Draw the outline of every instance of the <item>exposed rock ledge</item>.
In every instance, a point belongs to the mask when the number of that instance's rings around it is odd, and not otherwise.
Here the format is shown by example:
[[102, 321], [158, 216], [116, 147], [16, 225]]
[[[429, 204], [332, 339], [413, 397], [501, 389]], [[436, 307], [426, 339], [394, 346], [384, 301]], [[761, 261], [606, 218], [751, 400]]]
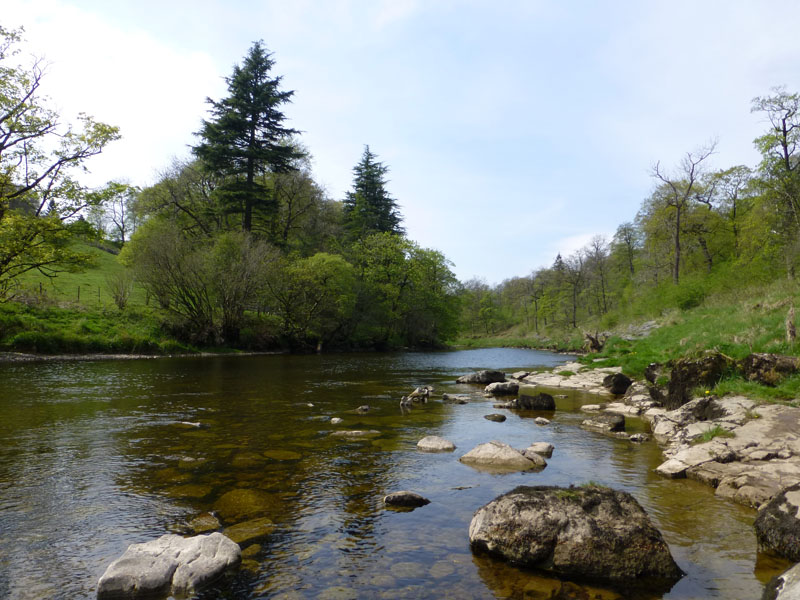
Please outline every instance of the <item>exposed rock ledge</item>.
[[[656, 471], [667, 477], [686, 477], [706, 483], [716, 488], [716, 495], [756, 508], [767, 502], [784, 489], [800, 481], [800, 409], [781, 405], [760, 405], [745, 397], [734, 396], [720, 398], [710, 397], [698, 398], [673, 411], [652, 410], [645, 414], [652, 422], [654, 436], [664, 447], [664, 454], [667, 459]], [[701, 442], [706, 432], [718, 434], [708, 441]]]
[[[521, 379], [522, 383], [533, 385], [556, 388], [576, 389], [598, 394], [609, 395], [609, 390], [603, 386], [603, 380], [609, 375], [620, 373], [621, 367], [603, 367], [590, 370], [580, 363], [572, 362], [557, 367], [551, 371], [533, 373]], [[566, 371], [574, 373], [568, 376], [558, 375]]]
[[[800, 408], [780, 405], [762, 404], [741, 396], [697, 398], [672, 411], [665, 411], [651, 396], [643, 383], [634, 382], [621, 400], [584, 407], [595, 411], [640, 417], [650, 422], [655, 439], [663, 447], [665, 462], [656, 471], [665, 477], [693, 479], [715, 487], [717, 495], [757, 509], [788, 487], [800, 482]], [[601, 383], [609, 374], [620, 371], [617, 367], [578, 372], [582, 366], [578, 363], [568, 363], [549, 372], [533, 374], [522, 379], [525, 383], [544, 386], [583, 390], [608, 396], [608, 391]], [[704, 443], [701, 437], [707, 431], [718, 434]], [[574, 375], [566, 376], [557, 374], [564, 371], [573, 371]]]

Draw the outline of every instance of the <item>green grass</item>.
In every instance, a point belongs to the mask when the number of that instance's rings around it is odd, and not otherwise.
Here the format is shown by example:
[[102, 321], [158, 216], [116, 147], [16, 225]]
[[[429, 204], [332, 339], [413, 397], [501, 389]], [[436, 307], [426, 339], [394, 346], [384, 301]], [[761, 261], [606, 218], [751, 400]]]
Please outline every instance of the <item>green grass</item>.
[[[18, 279], [20, 286], [19, 297], [28, 302], [45, 303], [95, 309], [117, 308], [107, 284], [108, 278], [125, 271], [115, 255], [92, 246], [84, 245], [79, 249], [92, 257], [92, 265], [84, 271], [75, 273], [67, 272], [60, 273], [54, 278], [47, 277], [35, 271], [28, 272]], [[146, 292], [140, 285], [134, 285], [129, 304], [131, 306], [146, 306]]]
[[695, 439], [695, 443], [706, 443], [718, 437], [731, 438], [735, 437], [734, 433], [725, 429], [719, 425], [714, 425], [713, 427], [707, 430], [701, 435]]
[[556, 373], [559, 375], [563, 377], [571, 377], [575, 375], [576, 374], [572, 371], [568, 370], [563, 370]]
[[146, 293], [141, 286], [134, 285], [127, 307], [123, 311], [117, 308], [107, 282], [109, 278], [123, 272], [124, 268], [111, 253], [89, 246], [83, 246], [81, 250], [92, 256], [92, 265], [84, 271], [75, 273], [65, 272], [51, 278], [36, 272], [29, 272], [19, 278], [16, 301], [0, 303], [0, 350], [47, 354], [76, 353], [136, 353], [153, 354], [197, 352], [192, 346], [179, 342], [164, 329], [162, 321], [153, 308], [146, 305]]
[[81, 306], [68, 308], [27, 306], [15, 303], [0, 304], [0, 350], [49, 354], [74, 353], [133, 353], [158, 354], [197, 351], [193, 347], [176, 341], [161, 327], [161, 323], [151, 311], [138, 308], [131, 308], [121, 311], [114, 309], [92, 310]]

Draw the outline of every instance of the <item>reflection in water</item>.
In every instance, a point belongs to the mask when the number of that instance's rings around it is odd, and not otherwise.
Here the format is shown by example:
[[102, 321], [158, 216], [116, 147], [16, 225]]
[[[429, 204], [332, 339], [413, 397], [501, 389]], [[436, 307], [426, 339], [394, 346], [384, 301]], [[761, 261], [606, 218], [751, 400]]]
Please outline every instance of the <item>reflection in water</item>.
[[[269, 534], [243, 543], [245, 558], [240, 571], [201, 598], [560, 598], [648, 599], [660, 596], [576, 586], [470, 554], [466, 531], [475, 509], [519, 484], [567, 485], [591, 480], [632, 492], [654, 519], [687, 575], [663, 598], [757, 598], [763, 581], [787, 564], [757, 556], [752, 528], [753, 512], [714, 498], [711, 490], [693, 482], [664, 480], [652, 472], [661, 457], [655, 444], [636, 445], [580, 430], [580, 405], [596, 400], [574, 392], [558, 400], [551, 425], [539, 428], [529, 414], [509, 412], [506, 423], [493, 423], [481, 418], [495, 409], [480, 396], [466, 405], [448, 405], [435, 401], [402, 413], [397, 399], [418, 385], [433, 384], [438, 394], [477, 392], [480, 387], [454, 384], [456, 376], [484, 367], [511, 371], [562, 362], [566, 357], [526, 350], [493, 349], [455, 352], [370, 355], [277, 356], [0, 365], [0, 590], [0, 598], [92, 598], [98, 576], [131, 543], [149, 540], [168, 531], [187, 532], [190, 519], [215, 509], [225, 526], [255, 518], [272, 520]], [[553, 443], [557, 449], [544, 472], [491, 475], [460, 464], [456, 458], [476, 445], [493, 438], [522, 448], [537, 440]], [[415, 490], [433, 502], [412, 512], [385, 510], [381, 497], [399, 489]], [[417, 453], [415, 443], [426, 435], [439, 435], [457, 443], [455, 454]], [[354, 439], [330, 437], [340, 429], [377, 430], [377, 436]], [[630, 421], [629, 431], [644, 429], [642, 422]], [[372, 408], [364, 415], [353, 410], [364, 403]], [[329, 423], [332, 416], [343, 418], [341, 426]]]

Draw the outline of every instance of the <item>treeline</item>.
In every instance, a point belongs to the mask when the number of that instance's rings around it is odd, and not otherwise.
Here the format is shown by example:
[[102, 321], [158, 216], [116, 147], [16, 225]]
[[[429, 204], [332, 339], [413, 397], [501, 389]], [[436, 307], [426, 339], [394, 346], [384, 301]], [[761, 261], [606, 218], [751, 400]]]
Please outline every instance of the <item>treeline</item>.
[[405, 236], [398, 205], [386, 189], [388, 168], [367, 146], [353, 170], [353, 187], [341, 201], [331, 200], [312, 177], [308, 152], [301, 144], [298, 131], [288, 126], [282, 110], [294, 94], [281, 88], [281, 77], [272, 73], [274, 61], [261, 42], [255, 43], [227, 80], [228, 96], [209, 101], [209, 117], [202, 122], [189, 160], [171, 165], [153, 186], [140, 189], [128, 183], [112, 182], [100, 189], [88, 189], [75, 174], [119, 134], [117, 129], [83, 116], [80, 131], [64, 125], [40, 93], [44, 72], [40, 60], [26, 66], [16, 62], [23, 31], [0, 28], [0, 208], [0, 303], [26, 299], [25, 276], [32, 273], [53, 278], [60, 273], [87, 268], [91, 256], [77, 240], [117, 251], [128, 270], [107, 282], [119, 310], [129, 310], [132, 285], [145, 287], [148, 320], [154, 310], [171, 336], [193, 344], [259, 348], [290, 348], [303, 351], [324, 347], [387, 348], [406, 346], [438, 346], [455, 335], [458, 321], [458, 283], [450, 269], [451, 263], [438, 251], [422, 248]]
[[584, 247], [566, 257], [559, 254], [551, 265], [491, 287], [477, 278], [463, 284], [461, 323], [465, 335], [486, 336], [510, 330], [523, 335], [541, 335], [555, 330], [608, 329], [622, 322], [655, 316], [670, 308], [687, 309], [701, 304], [708, 295], [721, 290], [740, 289], [786, 277], [794, 279], [800, 255], [800, 95], [775, 87], [770, 95], [753, 99], [751, 111], [768, 122], [768, 129], [754, 142], [761, 155], [760, 163], [752, 167], [738, 165], [714, 171], [708, 166], [716, 147], [715, 141], [687, 154], [673, 170], [658, 162], [652, 167], [653, 191], [643, 202], [635, 218], [620, 225], [611, 239], [597, 235]]
[[386, 189], [388, 169], [367, 146], [353, 170], [353, 186], [343, 201], [332, 201], [313, 179], [307, 153], [298, 140], [299, 131], [286, 127], [282, 107], [293, 94], [280, 89], [281, 78], [272, 76], [273, 61], [260, 42], [255, 44], [227, 81], [229, 96], [219, 101], [210, 100], [210, 118], [202, 123], [192, 161], [174, 164], [155, 185], [137, 192], [127, 222], [139, 221], [138, 227], [120, 256], [157, 304], [171, 315], [171, 326], [178, 337], [202, 344], [222, 344], [261, 348], [280, 346], [303, 351], [330, 347], [391, 348], [405, 346], [437, 346], [455, 335], [457, 324], [457, 282], [445, 257], [438, 251], [422, 248], [405, 237], [398, 205]]

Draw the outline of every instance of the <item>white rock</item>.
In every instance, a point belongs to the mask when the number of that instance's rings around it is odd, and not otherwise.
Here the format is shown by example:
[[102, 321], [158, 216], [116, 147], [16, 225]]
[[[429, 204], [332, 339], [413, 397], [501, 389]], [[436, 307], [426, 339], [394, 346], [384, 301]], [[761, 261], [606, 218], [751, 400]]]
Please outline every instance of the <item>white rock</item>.
[[672, 478], [685, 478], [688, 465], [687, 465], [679, 460], [672, 458], [663, 463], [655, 469], [657, 473], [665, 477]]
[[242, 558], [239, 546], [221, 533], [216, 532], [209, 535], [202, 535], [186, 538], [170, 533], [150, 542], [130, 545], [122, 556], [110, 564], [98, 582], [97, 596], [99, 600], [110, 598], [137, 598], [144, 594], [169, 593], [176, 595], [190, 594], [216, 579], [227, 569], [238, 564]]
[[546, 442], [535, 442], [522, 453], [531, 452], [548, 458], [552, 456], [555, 447], [551, 444]]
[[417, 448], [422, 451], [429, 452], [446, 452], [455, 450], [456, 448], [455, 443], [438, 436], [426, 436], [417, 442]]
[[519, 451], [504, 443], [497, 441], [492, 441], [477, 446], [461, 457], [460, 461], [471, 466], [483, 468], [503, 470], [529, 470], [542, 465], [525, 456]]

